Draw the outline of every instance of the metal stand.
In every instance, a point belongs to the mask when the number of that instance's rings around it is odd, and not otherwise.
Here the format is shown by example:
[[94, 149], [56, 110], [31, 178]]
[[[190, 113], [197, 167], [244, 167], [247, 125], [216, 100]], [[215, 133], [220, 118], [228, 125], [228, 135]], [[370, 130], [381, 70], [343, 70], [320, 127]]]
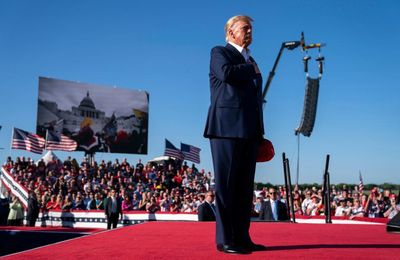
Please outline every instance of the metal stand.
[[330, 179], [329, 170], [328, 172], [330, 156], [329, 153], [326, 158], [326, 162], [324, 176], [324, 188], [323, 186], [324, 194], [323, 199], [325, 215], [325, 219], [326, 223], [332, 223], [331, 216], [331, 209], [330, 190]]
[[275, 61], [272, 69], [270, 72], [264, 88], [263, 90], [262, 97], [264, 101], [264, 105], [266, 103], [265, 98], [268, 91], [273, 78], [275, 74], [275, 71], [276, 69], [282, 54], [285, 48], [286, 49], [292, 50], [294, 49], [301, 45], [303, 43], [300, 41], [291, 41], [289, 42], [283, 42], [281, 46], [278, 54]]
[[[284, 42], [282, 43], [278, 54], [275, 61], [272, 69], [270, 72], [264, 88], [262, 94], [263, 99], [265, 104], [265, 98], [268, 91], [273, 78], [275, 74], [276, 69], [284, 49], [293, 50], [300, 46], [302, 46], [301, 47], [303, 51], [308, 51], [306, 50], [316, 48], [320, 49], [320, 48], [325, 46], [325, 44], [321, 43], [314, 43], [306, 45], [304, 37], [304, 33], [302, 31], [300, 41], [290, 41]], [[324, 59], [323, 57], [320, 57], [316, 60], [319, 62], [319, 66], [320, 74], [322, 74], [323, 69], [322, 67]], [[304, 65], [306, 70], [308, 70], [308, 63], [307, 63], [310, 58], [306, 58], [304, 61]]]
[[296, 224], [294, 207], [293, 200], [293, 194], [291, 188], [291, 177], [290, 172], [289, 159], [286, 158], [285, 153], [282, 154], [284, 172], [285, 182], [286, 198], [287, 204], [287, 208], [288, 216], [292, 216], [292, 220], [294, 224], [295, 222]]

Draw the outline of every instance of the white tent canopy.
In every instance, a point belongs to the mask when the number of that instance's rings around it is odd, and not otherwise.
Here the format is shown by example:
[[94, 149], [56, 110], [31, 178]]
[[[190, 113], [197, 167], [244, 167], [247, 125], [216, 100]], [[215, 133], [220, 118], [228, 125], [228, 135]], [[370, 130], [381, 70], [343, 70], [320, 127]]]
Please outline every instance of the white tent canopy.
[[44, 161], [46, 165], [50, 162], [55, 161], [56, 163], [59, 159], [55, 154], [53, 151], [48, 151], [43, 157], [36, 162], [36, 166], [42, 159]]

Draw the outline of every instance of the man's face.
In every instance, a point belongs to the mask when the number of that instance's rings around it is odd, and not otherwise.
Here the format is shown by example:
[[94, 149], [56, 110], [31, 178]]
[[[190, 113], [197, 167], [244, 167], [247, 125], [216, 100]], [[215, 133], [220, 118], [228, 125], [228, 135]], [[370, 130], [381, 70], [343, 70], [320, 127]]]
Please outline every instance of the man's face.
[[212, 203], [214, 200], [214, 194], [210, 193], [208, 193], [206, 197], [206, 200], [210, 203]]
[[249, 46], [252, 42], [252, 25], [249, 23], [245, 21], [237, 21], [229, 30], [229, 40], [240, 46], [245, 48]]
[[276, 200], [277, 196], [277, 194], [275, 190], [273, 189], [272, 189], [268, 191], [270, 192], [269, 193], [270, 199], [275, 200]]

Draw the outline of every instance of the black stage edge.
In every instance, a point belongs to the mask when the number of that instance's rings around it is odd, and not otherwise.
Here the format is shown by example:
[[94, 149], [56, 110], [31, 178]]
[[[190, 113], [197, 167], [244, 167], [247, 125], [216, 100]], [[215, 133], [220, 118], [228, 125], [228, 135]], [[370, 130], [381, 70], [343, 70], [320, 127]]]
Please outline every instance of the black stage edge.
[[387, 224], [387, 232], [400, 232], [400, 213], [397, 214], [397, 215], [390, 220]]
[[15, 253], [58, 242], [87, 235], [88, 234], [84, 234], [76, 232], [54, 232], [32, 231], [10, 230], [0, 230], [0, 256], [4, 256], [10, 254]]

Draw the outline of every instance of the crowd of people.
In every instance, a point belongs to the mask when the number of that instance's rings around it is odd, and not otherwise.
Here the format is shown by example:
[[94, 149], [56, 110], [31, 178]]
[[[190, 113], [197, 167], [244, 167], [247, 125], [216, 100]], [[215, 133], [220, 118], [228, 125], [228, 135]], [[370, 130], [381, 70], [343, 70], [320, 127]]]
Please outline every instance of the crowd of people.
[[[117, 158], [114, 162], [96, 161], [89, 162], [86, 158], [80, 163], [70, 157], [63, 162], [59, 160], [53, 160], [46, 163], [43, 159], [36, 163], [29, 158], [17, 157], [15, 162], [9, 157], [3, 167], [21, 184], [30, 192], [30, 200], [35, 200], [40, 211], [59, 210], [64, 211], [87, 210], [104, 211], [107, 199], [110, 195], [110, 191], [115, 191], [121, 201], [122, 211], [145, 211], [150, 213], [161, 212], [192, 212], [197, 213], [200, 205], [204, 203], [207, 193], [213, 190], [213, 181], [211, 173], [196, 169], [194, 163], [191, 167], [186, 164], [180, 165], [173, 162], [161, 164], [142, 163], [140, 159], [135, 165], [131, 164], [125, 159], [120, 162]], [[360, 191], [358, 185], [352, 188], [344, 186], [339, 189], [332, 185], [331, 192], [331, 210], [333, 216], [364, 217], [381, 217], [392, 218], [400, 211], [399, 198], [389, 190], [383, 190], [377, 187], [369, 192]], [[323, 191], [315, 187], [301, 191], [296, 185], [293, 191], [293, 203], [295, 214], [299, 215], [312, 216], [324, 214]], [[284, 187], [266, 188], [255, 193], [253, 216], [266, 220], [265, 202], [280, 201], [279, 208], [286, 207], [286, 192]], [[21, 225], [24, 217], [24, 209], [17, 197], [11, 195], [7, 198], [1, 200], [0, 224]], [[277, 221], [281, 216], [275, 216]], [[286, 215], [283, 219], [289, 219]]]
[[[358, 185], [351, 187], [345, 186], [338, 188], [334, 185], [330, 188], [331, 199], [331, 203], [330, 207], [332, 216], [346, 216], [352, 219], [355, 217], [386, 218], [390, 219], [400, 212], [400, 206], [399, 195], [394, 194], [391, 190], [384, 190], [376, 186], [372, 190], [367, 192], [359, 189]], [[325, 209], [323, 197], [323, 190], [317, 187], [307, 188], [302, 191], [295, 185], [293, 192], [293, 207], [296, 215], [312, 216], [325, 215]], [[264, 188], [255, 198], [255, 212], [259, 214], [263, 199], [264, 201], [271, 197], [270, 191]], [[279, 187], [277, 191], [279, 200], [286, 202], [286, 193], [284, 187]]]
[[[36, 163], [29, 158], [17, 157], [15, 161], [9, 157], [3, 167], [11, 174], [14, 179], [25, 187], [37, 201], [42, 212], [52, 210], [72, 211], [77, 210], [105, 210], [105, 204], [111, 190], [115, 190], [122, 203], [122, 211], [173, 212], [197, 212], [198, 207], [204, 202], [206, 192], [213, 188], [211, 173], [196, 169], [194, 163], [190, 168], [185, 161], [181, 166], [172, 161], [168, 164], [143, 164], [140, 159], [135, 165], [131, 164], [125, 159], [120, 162], [117, 158], [114, 162], [96, 161], [90, 162], [85, 157], [80, 164], [70, 157], [63, 162], [59, 160], [50, 161], [46, 163], [42, 160]], [[17, 198], [10, 195], [8, 200], [12, 223], [21, 218], [22, 205]], [[14, 213], [14, 207], [19, 213]]]

